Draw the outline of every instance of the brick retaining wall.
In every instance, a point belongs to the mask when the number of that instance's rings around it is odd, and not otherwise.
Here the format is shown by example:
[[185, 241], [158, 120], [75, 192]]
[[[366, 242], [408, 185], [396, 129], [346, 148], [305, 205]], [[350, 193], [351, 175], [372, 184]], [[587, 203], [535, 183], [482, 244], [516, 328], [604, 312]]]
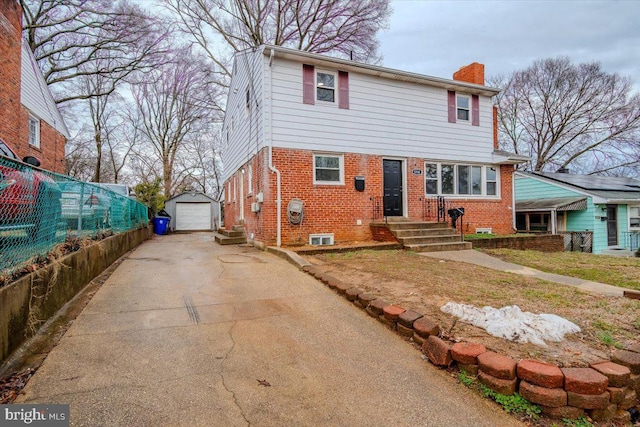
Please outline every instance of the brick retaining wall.
[[533, 250], [544, 252], [564, 252], [564, 240], [562, 235], [546, 235], [528, 236], [518, 236], [500, 237], [481, 239], [468, 239], [472, 244], [474, 249], [500, 249]]

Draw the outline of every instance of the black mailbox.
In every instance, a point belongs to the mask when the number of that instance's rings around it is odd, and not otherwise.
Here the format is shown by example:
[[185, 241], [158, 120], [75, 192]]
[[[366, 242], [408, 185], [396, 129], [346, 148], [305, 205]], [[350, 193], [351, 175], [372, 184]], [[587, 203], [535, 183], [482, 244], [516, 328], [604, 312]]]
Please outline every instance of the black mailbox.
[[365, 178], [362, 176], [355, 176], [354, 179], [355, 184], [355, 188], [357, 191], [361, 191], [361, 192], [365, 190]]
[[447, 212], [451, 219], [452, 223], [452, 226], [455, 230], [456, 226], [456, 223], [458, 218], [462, 217], [464, 215], [465, 211], [463, 207], [459, 207], [461, 208], [457, 208], [449, 209]]

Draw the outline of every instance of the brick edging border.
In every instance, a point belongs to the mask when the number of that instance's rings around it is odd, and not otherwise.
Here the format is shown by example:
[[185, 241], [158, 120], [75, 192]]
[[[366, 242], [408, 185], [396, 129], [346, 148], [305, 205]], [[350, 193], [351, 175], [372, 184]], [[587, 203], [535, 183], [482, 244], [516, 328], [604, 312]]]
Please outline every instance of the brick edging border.
[[540, 406], [543, 414], [551, 418], [563, 418], [576, 419], [585, 415], [596, 421], [612, 420], [630, 422], [630, 409], [636, 407], [636, 401], [640, 393], [640, 344], [613, 353], [611, 360], [602, 360], [580, 368], [561, 368], [555, 365], [530, 359], [517, 360], [488, 350], [484, 345], [464, 342], [452, 344], [438, 337], [441, 328], [435, 321], [417, 312], [389, 303], [373, 294], [367, 293], [319, 270], [295, 253], [281, 248], [270, 247], [266, 250], [287, 260], [326, 285], [402, 336], [420, 344], [423, 352], [431, 363], [439, 367], [450, 367], [455, 365], [460, 370], [478, 377], [479, 382], [500, 394], [511, 395], [517, 392], [526, 399]]

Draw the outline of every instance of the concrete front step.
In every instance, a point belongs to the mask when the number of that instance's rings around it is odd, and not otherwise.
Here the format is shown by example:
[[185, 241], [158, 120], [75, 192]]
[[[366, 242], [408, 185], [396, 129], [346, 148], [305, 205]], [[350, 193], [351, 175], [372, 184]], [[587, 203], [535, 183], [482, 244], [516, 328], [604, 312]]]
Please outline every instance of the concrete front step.
[[426, 229], [407, 229], [393, 230], [392, 232], [397, 239], [408, 237], [429, 236], [438, 236], [449, 235], [453, 234], [456, 235], [460, 235], [456, 230], [449, 228], [428, 228]]
[[422, 244], [418, 244], [404, 245], [405, 249], [417, 252], [429, 252], [448, 251], [461, 250], [472, 249], [472, 245], [471, 242], [452, 242], [450, 243], [444, 243]]
[[229, 237], [222, 234], [216, 233], [214, 233], [214, 236], [215, 240], [218, 244], [225, 245], [241, 244], [246, 243], [246, 237], [243, 235], [239, 237]]
[[397, 237], [397, 240], [405, 246], [425, 244], [448, 243], [453, 243], [460, 242], [460, 236], [456, 234], [449, 234], [445, 235], [424, 236], [420, 236], [402, 237], [404, 238]]
[[223, 230], [222, 234], [227, 237], [233, 238], [238, 237], [244, 237], [245, 235], [244, 231], [228, 230]]
[[233, 225], [232, 228], [233, 232], [234, 231], [244, 232], [244, 225]]
[[398, 230], [417, 229], [449, 228], [447, 223], [437, 222], [404, 222], [390, 223], [386, 226], [392, 231]]

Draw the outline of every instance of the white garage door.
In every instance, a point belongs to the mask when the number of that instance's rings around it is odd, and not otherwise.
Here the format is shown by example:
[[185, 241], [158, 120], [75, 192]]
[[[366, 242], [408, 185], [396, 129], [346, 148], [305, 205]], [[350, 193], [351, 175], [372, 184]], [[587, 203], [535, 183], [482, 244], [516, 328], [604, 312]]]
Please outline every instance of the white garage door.
[[211, 220], [212, 214], [211, 209], [212, 203], [176, 203], [176, 230], [211, 230]]

